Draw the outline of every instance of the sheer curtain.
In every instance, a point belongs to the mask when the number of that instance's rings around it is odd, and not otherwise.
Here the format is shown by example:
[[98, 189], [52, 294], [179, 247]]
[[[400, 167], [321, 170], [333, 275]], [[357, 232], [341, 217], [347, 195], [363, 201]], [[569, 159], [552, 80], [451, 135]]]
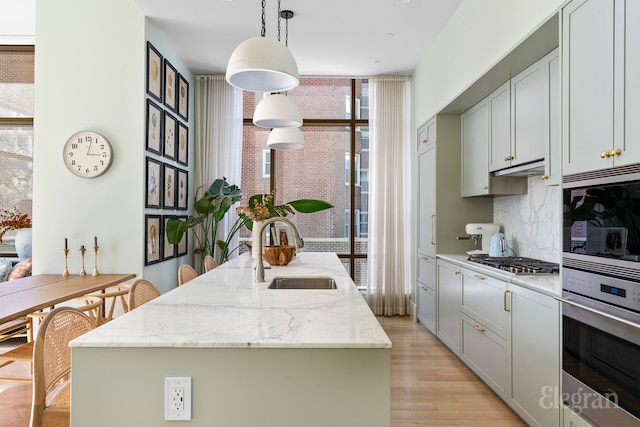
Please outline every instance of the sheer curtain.
[[370, 79], [370, 142], [371, 146], [370, 171], [368, 280], [367, 300], [375, 315], [409, 315], [409, 296], [410, 292], [412, 252], [411, 211], [410, 207], [412, 190], [410, 121], [410, 82], [408, 78], [387, 77]]
[[[224, 75], [200, 75], [195, 77], [195, 132], [194, 157], [195, 161], [194, 176], [194, 188], [196, 192], [193, 199], [197, 199], [201, 197], [215, 179], [225, 177], [230, 184], [240, 185], [241, 179], [242, 145], [242, 112], [243, 102], [242, 91], [230, 86], [225, 80]], [[218, 237], [223, 238], [236, 220], [237, 216], [233, 207], [225, 217], [218, 231]], [[202, 271], [202, 260], [198, 257], [194, 257], [194, 263], [197, 270]], [[232, 248], [238, 244], [236, 235]]]

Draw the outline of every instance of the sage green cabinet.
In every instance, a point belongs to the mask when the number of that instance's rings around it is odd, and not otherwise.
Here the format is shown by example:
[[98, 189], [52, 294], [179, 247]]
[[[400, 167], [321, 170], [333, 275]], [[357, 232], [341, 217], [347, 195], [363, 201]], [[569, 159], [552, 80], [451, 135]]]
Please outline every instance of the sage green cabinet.
[[563, 175], [586, 172], [637, 163], [640, 158], [640, 124], [637, 118], [640, 111], [640, 84], [637, 77], [640, 73], [640, 32], [637, 23], [640, 18], [640, 6], [636, 0], [574, 0], [562, 9], [562, 38], [563, 54], [562, 58], [563, 102]]
[[436, 264], [437, 270], [437, 300], [438, 312], [437, 337], [457, 355], [460, 353], [460, 332], [461, 328], [460, 317], [461, 293], [461, 274], [460, 267], [454, 264], [438, 259]]

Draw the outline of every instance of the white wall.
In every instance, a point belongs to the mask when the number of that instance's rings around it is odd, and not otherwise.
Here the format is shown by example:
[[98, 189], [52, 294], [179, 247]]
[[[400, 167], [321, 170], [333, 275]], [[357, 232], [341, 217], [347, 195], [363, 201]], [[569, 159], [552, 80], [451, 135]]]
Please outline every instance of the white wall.
[[[163, 291], [177, 285], [177, 259], [144, 268], [144, 213], [153, 213], [144, 209], [146, 88], [145, 81], [147, 26], [145, 17], [132, 0], [95, 0], [87, 1], [67, 0], [37, 0], [36, 10], [35, 116], [34, 120], [33, 199], [33, 274], [61, 273], [64, 267], [63, 246], [65, 237], [70, 240], [69, 269], [72, 274], [80, 271], [79, 246], [84, 245], [91, 250], [96, 235], [100, 246], [98, 264], [101, 273], [135, 273], [155, 282]], [[67, 171], [62, 160], [62, 147], [67, 138], [78, 130], [95, 130], [109, 139], [114, 149], [114, 161], [109, 171], [101, 177], [90, 179], [76, 177]], [[192, 77], [182, 62], [151, 28], [148, 35], [158, 39], [150, 41], [191, 81]], [[84, 266], [89, 274], [93, 269], [93, 253], [88, 251]]]
[[438, 38], [420, 62], [413, 75], [413, 123], [416, 128], [442, 109], [472, 84], [528, 35], [534, 29], [552, 15], [563, 2], [562, 0], [463, 0]]

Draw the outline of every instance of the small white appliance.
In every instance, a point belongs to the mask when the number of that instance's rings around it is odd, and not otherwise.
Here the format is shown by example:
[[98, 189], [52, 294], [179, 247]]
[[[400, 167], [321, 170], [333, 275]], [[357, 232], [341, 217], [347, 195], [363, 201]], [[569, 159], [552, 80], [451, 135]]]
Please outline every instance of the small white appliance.
[[465, 225], [465, 231], [476, 244], [479, 238], [481, 241], [481, 249], [467, 252], [469, 255], [476, 254], [489, 254], [490, 250], [491, 238], [494, 234], [500, 232], [500, 227], [498, 224], [490, 223], [470, 223]]

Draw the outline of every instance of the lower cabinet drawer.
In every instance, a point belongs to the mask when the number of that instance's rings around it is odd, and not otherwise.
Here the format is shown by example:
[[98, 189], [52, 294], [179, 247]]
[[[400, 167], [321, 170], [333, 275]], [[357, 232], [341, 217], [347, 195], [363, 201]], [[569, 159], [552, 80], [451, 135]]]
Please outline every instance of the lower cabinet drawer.
[[432, 289], [436, 289], [436, 259], [425, 255], [418, 255], [418, 280]]
[[488, 385], [502, 398], [506, 399], [508, 395], [509, 379], [509, 349], [507, 341], [480, 323], [461, 312], [462, 330], [461, 359]]
[[485, 275], [465, 268], [462, 269], [463, 276], [462, 281], [462, 304], [461, 311], [471, 317], [483, 323], [486, 327], [499, 335], [504, 339], [508, 338], [509, 332], [509, 313], [505, 309], [507, 303], [508, 291], [506, 282]]
[[436, 321], [437, 317], [436, 306], [436, 291], [417, 280], [417, 289], [418, 311], [417, 318], [425, 327], [429, 331], [434, 334], [436, 333]]

